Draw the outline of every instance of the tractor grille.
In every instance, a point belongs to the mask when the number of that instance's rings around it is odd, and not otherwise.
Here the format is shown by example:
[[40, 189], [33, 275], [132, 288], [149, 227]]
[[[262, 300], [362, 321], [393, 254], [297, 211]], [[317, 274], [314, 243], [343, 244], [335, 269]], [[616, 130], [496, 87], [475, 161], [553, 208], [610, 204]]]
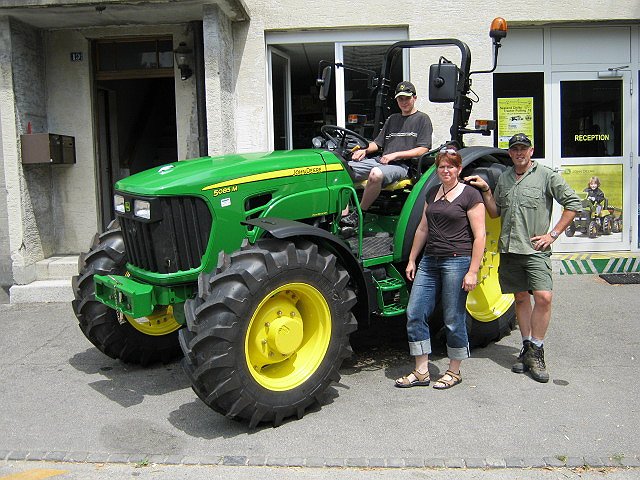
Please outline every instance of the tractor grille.
[[[199, 267], [207, 246], [212, 226], [212, 218], [205, 202], [201, 199], [194, 197], [156, 197], [152, 199], [152, 221], [144, 221], [130, 214], [118, 215], [124, 238], [128, 262], [144, 270], [165, 274], [189, 270]], [[126, 196], [133, 206], [134, 197]], [[148, 197], [135, 197], [149, 201]]]

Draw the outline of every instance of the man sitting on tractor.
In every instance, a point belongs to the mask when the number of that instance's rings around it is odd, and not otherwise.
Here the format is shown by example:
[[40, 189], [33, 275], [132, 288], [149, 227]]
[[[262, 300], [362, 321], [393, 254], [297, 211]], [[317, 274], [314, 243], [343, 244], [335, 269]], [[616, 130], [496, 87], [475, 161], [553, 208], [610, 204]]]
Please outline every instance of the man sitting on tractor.
[[[402, 113], [394, 113], [388, 118], [377, 136], [366, 148], [355, 151], [349, 164], [355, 175], [355, 181], [368, 180], [364, 190], [360, 205], [363, 213], [371, 206], [380, 193], [381, 189], [389, 184], [407, 177], [411, 159], [418, 158], [431, 148], [433, 127], [428, 115], [417, 110], [415, 105], [417, 98], [415, 86], [411, 82], [403, 81], [396, 86], [395, 98]], [[340, 226], [355, 228], [358, 224], [358, 213], [354, 211], [349, 213], [348, 205], [343, 212], [343, 216], [340, 222]], [[382, 153], [372, 157], [367, 156], [375, 153]]]

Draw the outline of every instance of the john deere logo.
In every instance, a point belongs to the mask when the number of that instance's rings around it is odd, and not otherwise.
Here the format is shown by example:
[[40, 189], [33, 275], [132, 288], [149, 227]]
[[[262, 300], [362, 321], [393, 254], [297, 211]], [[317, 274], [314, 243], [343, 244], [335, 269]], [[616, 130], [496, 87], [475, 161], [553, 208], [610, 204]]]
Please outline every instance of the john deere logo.
[[126, 212], [130, 212], [131, 210], [131, 206], [130, 201], [129, 203], [128, 201], [124, 203], [125, 210]]

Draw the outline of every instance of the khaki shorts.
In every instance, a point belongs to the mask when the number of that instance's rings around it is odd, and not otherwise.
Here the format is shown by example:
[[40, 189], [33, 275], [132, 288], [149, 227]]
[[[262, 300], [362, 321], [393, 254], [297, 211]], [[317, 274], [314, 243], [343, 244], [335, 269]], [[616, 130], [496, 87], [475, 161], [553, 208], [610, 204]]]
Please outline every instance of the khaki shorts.
[[367, 158], [360, 161], [349, 161], [348, 163], [355, 175], [355, 181], [361, 181], [367, 179], [371, 170], [374, 168], [379, 168], [383, 175], [383, 179], [382, 186], [384, 187], [392, 183], [408, 177], [408, 166], [402, 163], [383, 164], [379, 162], [380, 157], [375, 157], [373, 158]]
[[550, 254], [540, 254], [526, 255], [503, 253], [500, 256], [500, 263], [498, 271], [499, 282], [503, 293], [514, 293], [526, 291], [553, 291], [552, 268]]

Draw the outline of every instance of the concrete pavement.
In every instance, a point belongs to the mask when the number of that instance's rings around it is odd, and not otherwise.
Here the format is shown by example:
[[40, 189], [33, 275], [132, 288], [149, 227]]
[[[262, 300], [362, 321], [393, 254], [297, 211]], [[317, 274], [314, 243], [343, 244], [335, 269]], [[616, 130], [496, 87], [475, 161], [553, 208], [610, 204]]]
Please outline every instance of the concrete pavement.
[[[639, 285], [610, 285], [593, 275], [557, 276], [552, 322], [545, 349], [551, 376], [549, 384], [538, 384], [526, 375], [513, 374], [509, 368], [518, 352], [520, 340], [518, 332], [486, 348], [472, 351], [473, 358], [463, 363], [463, 384], [449, 391], [437, 391], [431, 388], [394, 389], [393, 379], [411, 370], [411, 360], [403, 343], [394, 342], [391, 333], [401, 331], [403, 324], [388, 324], [370, 344], [342, 367], [342, 382], [325, 393], [322, 408], [312, 409], [301, 421], [288, 421], [278, 428], [262, 427], [249, 432], [245, 423], [230, 421], [209, 409], [193, 394], [178, 362], [146, 369], [124, 365], [103, 355], [85, 339], [68, 304], [0, 304], [0, 379], [0, 459], [10, 460], [4, 467], [17, 465], [21, 459], [118, 464], [196, 465], [202, 464], [233, 468], [291, 469], [308, 471], [309, 476], [289, 478], [329, 478], [320, 472], [349, 470], [354, 476], [330, 478], [361, 478], [354, 473], [372, 468], [384, 471], [442, 472], [449, 469], [498, 472], [523, 467], [539, 473], [538, 467], [584, 467], [594, 468], [617, 467], [611, 473], [640, 477], [640, 434], [638, 361], [640, 292]], [[446, 369], [446, 359], [436, 354], [431, 371], [432, 377]]]

